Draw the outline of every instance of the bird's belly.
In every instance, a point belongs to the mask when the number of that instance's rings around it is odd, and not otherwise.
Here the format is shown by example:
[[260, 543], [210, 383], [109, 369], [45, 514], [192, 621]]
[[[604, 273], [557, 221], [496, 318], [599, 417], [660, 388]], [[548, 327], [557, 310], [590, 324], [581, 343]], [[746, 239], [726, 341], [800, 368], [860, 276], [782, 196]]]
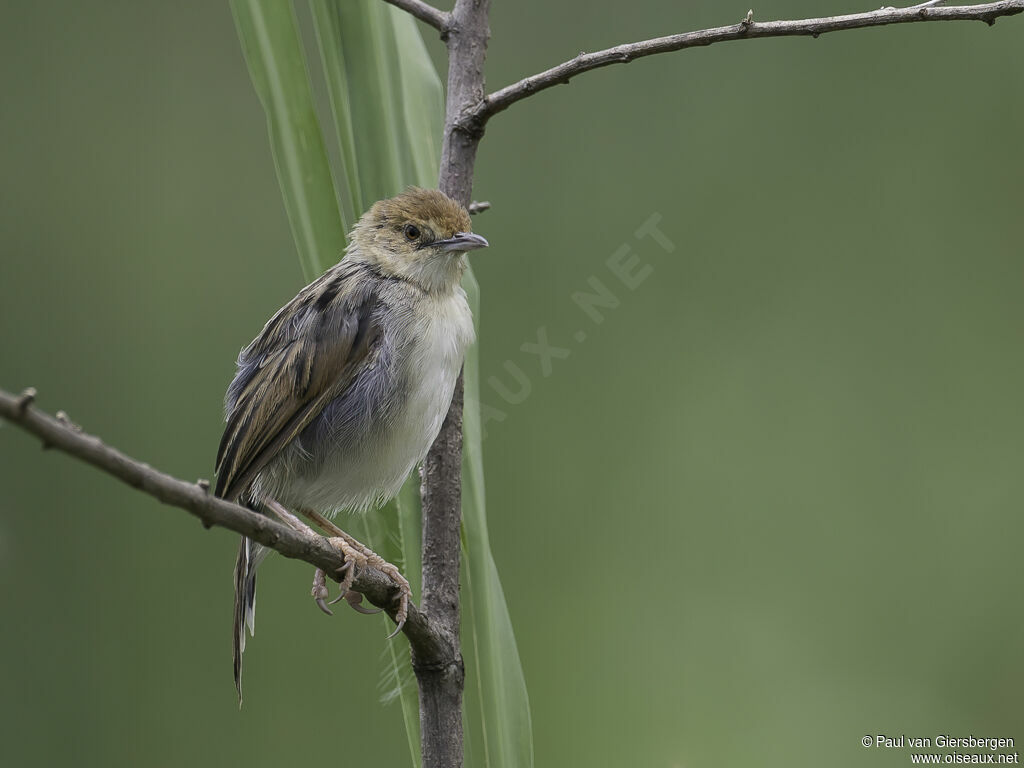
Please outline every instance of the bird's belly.
[[294, 492], [302, 506], [309, 506], [332, 515], [341, 509], [362, 510], [380, 505], [394, 496], [418, 462], [424, 458], [439, 430], [450, 403], [458, 370], [429, 371], [410, 392], [404, 408], [399, 409], [391, 420], [373, 425], [361, 441], [351, 448], [339, 448], [328, 455], [319, 471], [296, 484]]
[[467, 306], [449, 321], [443, 314], [414, 336], [416, 341], [402, 352], [397, 352], [392, 368], [393, 384], [379, 393], [379, 399], [359, 426], [318, 444], [301, 446], [311, 460], [292, 460], [289, 482], [279, 484], [278, 499], [287, 506], [308, 507], [332, 515], [343, 509], [360, 511], [379, 506], [396, 495], [416, 464], [423, 460], [439, 431], [448, 410], [467, 344], [472, 341], [472, 325]]

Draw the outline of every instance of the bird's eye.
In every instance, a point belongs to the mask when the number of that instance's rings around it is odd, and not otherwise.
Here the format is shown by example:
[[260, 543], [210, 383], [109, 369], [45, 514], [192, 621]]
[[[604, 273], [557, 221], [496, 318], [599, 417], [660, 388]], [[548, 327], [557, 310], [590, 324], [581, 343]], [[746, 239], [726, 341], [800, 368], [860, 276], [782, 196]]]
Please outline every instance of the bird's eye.
[[404, 234], [407, 240], [411, 241], [415, 241], [419, 238], [421, 233], [419, 228], [412, 224], [407, 224], [404, 228]]

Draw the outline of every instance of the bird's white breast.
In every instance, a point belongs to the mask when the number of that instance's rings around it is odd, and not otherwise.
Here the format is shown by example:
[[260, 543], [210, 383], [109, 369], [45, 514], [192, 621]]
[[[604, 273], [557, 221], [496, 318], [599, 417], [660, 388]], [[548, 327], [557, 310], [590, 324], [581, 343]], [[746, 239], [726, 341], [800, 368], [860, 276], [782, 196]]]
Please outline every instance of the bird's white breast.
[[473, 341], [474, 333], [471, 314], [463, 291], [459, 287], [452, 296], [428, 299], [436, 305], [424, 315], [426, 319], [418, 323], [420, 331], [415, 334], [418, 339], [406, 361], [410, 368], [404, 373], [412, 383], [404, 415], [400, 420], [405, 422], [397, 432], [409, 435], [411, 445], [405, 450], [414, 454], [413, 465], [423, 459], [438, 433], [449, 408], [456, 380], [462, 366], [466, 347]]
[[448, 410], [467, 346], [474, 340], [472, 317], [463, 289], [459, 288], [446, 296], [425, 296], [421, 301], [430, 302], [398, 328], [397, 334], [402, 340], [395, 350], [394, 371], [397, 380], [405, 383], [396, 394], [401, 400], [388, 417], [382, 417], [357, 445], [329, 456], [315, 475], [293, 481], [288, 492], [291, 503], [333, 514], [343, 509], [362, 510], [380, 505], [394, 496], [414, 468], [425, 456], [437, 435]]

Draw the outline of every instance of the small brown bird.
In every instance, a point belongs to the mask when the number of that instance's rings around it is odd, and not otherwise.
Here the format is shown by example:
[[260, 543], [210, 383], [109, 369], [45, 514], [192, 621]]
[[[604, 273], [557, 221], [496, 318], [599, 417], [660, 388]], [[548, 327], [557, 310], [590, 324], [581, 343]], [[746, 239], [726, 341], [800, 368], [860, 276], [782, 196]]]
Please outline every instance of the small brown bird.
[[[345, 258], [304, 289], [270, 319], [258, 336], [239, 355], [236, 374], [226, 393], [226, 428], [218, 451], [216, 495], [270, 514], [295, 527], [307, 528], [292, 512], [299, 512], [335, 535], [329, 540], [344, 553], [348, 565], [341, 591], [356, 607], [359, 597], [348, 591], [357, 569], [370, 564], [388, 573], [403, 587], [396, 634], [403, 624], [410, 594], [408, 583], [394, 567], [326, 520], [341, 511], [366, 511], [391, 499], [436, 438], [448, 409], [466, 349], [474, 337], [471, 314], [460, 281], [467, 263], [465, 252], [489, 245], [483, 237], [472, 233], [469, 215], [463, 207], [439, 191], [411, 187], [398, 196], [375, 203], [353, 228]], [[243, 537], [235, 567], [234, 678], [241, 701], [241, 667], [246, 625], [253, 631], [256, 569], [268, 550]], [[327, 613], [325, 575], [318, 571], [314, 579], [314, 597]]]

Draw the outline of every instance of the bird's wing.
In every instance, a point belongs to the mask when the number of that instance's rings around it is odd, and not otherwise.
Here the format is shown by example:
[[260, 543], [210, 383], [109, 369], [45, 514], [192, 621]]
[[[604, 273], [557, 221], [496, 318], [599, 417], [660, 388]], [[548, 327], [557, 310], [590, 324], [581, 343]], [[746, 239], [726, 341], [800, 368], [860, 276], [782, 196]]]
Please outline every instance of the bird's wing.
[[378, 299], [372, 281], [356, 279], [358, 267], [344, 262], [308, 286], [268, 322], [259, 336], [240, 354], [237, 373], [229, 389], [227, 399], [227, 425], [218, 451], [216, 495], [233, 501], [243, 494], [261, 470], [323, 410], [324, 406], [348, 387], [358, 370], [374, 352], [381, 332], [372, 315]]

